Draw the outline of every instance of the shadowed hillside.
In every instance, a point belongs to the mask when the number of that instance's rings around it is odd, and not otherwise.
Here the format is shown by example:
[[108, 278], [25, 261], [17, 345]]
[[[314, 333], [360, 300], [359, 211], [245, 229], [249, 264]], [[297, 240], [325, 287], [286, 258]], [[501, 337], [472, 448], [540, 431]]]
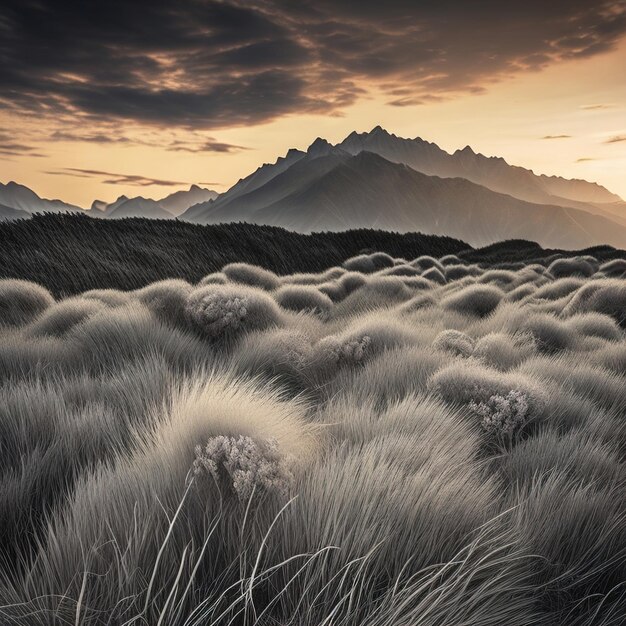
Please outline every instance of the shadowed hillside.
[[0, 224], [0, 277], [23, 278], [45, 285], [56, 294], [69, 294], [93, 288], [133, 289], [164, 278], [183, 278], [192, 282], [230, 262], [239, 261], [259, 264], [280, 274], [323, 270], [365, 249], [377, 249], [396, 256], [442, 255], [456, 253], [469, 247], [463, 242], [450, 238], [411, 233], [402, 235], [382, 231], [362, 230], [338, 233], [303, 235], [272, 227], [243, 224], [211, 225], [204, 226], [173, 220], [128, 219], [119, 221], [104, 221], [78, 215], [42, 215], [32, 219]]
[[[545, 250], [535, 243], [523, 241], [494, 244], [483, 249], [474, 249], [464, 242], [450, 238], [412, 233], [403, 234], [373, 230], [361, 230], [303, 235], [275, 227], [244, 224], [199, 225], [173, 220], [128, 219], [116, 221], [94, 220], [86, 216], [46, 214], [31, 219], [0, 224], [0, 278], [21, 278], [43, 284], [56, 295], [67, 295], [94, 288], [134, 289], [164, 278], [182, 278], [192, 282], [230, 262], [245, 262], [261, 265], [279, 274], [321, 271], [363, 251], [376, 250], [400, 257], [413, 258], [422, 255], [440, 256], [458, 254], [472, 262], [483, 262], [488, 265], [543, 261], [557, 254], [574, 254], [557, 250]], [[604, 260], [622, 257], [623, 253], [607, 246], [583, 251]]]

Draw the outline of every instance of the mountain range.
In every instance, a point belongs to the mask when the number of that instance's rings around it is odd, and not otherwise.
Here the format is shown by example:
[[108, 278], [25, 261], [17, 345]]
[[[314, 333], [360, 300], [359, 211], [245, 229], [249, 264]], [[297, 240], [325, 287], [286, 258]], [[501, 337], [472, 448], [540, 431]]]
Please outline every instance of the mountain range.
[[0, 183], [0, 220], [27, 218], [35, 213], [54, 212], [78, 212], [87, 214], [94, 217], [105, 218], [144, 217], [158, 219], [171, 219], [181, 214], [191, 206], [201, 202], [206, 202], [217, 197], [217, 192], [194, 185], [188, 189], [175, 192], [159, 200], [146, 199], [140, 196], [130, 198], [124, 195], [120, 196], [113, 202], [109, 203], [99, 200], [93, 202], [90, 209], [86, 210], [74, 205], [68, 204], [60, 200], [49, 200], [41, 198], [33, 191], [27, 187], [12, 181], [6, 184]]
[[[467, 147], [450, 153], [418, 137], [411, 139], [397, 137], [378, 126], [368, 133], [352, 133], [336, 146], [319, 137], [305, 150], [292, 149], [274, 163], [265, 164], [221, 194], [194, 185], [187, 191], [176, 192], [160, 200], [121, 197], [110, 205], [96, 200], [88, 213], [95, 216], [116, 218], [129, 217], [178, 218], [200, 223], [247, 222], [279, 226], [302, 232], [359, 228], [376, 228], [404, 232], [413, 231], [457, 237], [473, 245], [485, 245], [498, 240], [520, 238], [533, 240], [549, 248], [580, 248], [601, 244], [626, 248], [626, 202], [597, 183], [536, 174], [530, 170], [510, 165], [502, 158], [484, 156]], [[32, 204], [19, 206], [8, 200], [4, 190], [15, 183], [0, 188], [0, 219], [4, 208], [32, 212]], [[43, 201], [53, 206], [39, 210], [81, 210], [60, 201]]]

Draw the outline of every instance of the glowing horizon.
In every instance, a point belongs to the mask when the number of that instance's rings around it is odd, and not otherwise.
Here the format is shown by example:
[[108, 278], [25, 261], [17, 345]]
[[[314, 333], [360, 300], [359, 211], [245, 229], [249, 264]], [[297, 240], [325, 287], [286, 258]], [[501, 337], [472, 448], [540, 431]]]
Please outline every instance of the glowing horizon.
[[[384, 29], [369, 30], [379, 17], [369, 4], [359, 23], [348, 7], [321, 7], [341, 25], [326, 26], [326, 17], [293, 14], [273, 2], [250, 11], [233, 3], [233, 15], [221, 15], [228, 3], [201, 3], [226, 39], [232, 22], [248, 24], [249, 34], [211, 51], [210, 62], [196, 59], [198, 51], [214, 45], [208, 35], [188, 43], [186, 20], [173, 35], [181, 37], [180, 48], [161, 48], [150, 40], [135, 42], [144, 59], [125, 74], [109, 76], [67, 57], [55, 59], [54, 71], [41, 59], [25, 60], [21, 82], [6, 71], [0, 84], [16, 85], [0, 94], [0, 183], [15, 180], [47, 198], [57, 198], [88, 208], [95, 199], [109, 202], [121, 195], [158, 198], [195, 184], [222, 192], [263, 164], [284, 155], [289, 148], [305, 149], [318, 135], [336, 144], [354, 130], [364, 132], [378, 125], [399, 136], [423, 138], [450, 152], [468, 145], [486, 156], [498, 156], [537, 173], [593, 181], [626, 199], [626, 7], [620, 2], [603, 2], [597, 12], [565, 2], [559, 10], [576, 24], [576, 42], [554, 15], [552, 25], [532, 40], [539, 20], [551, 21], [534, 6], [519, 33], [499, 34], [483, 49], [479, 39], [460, 29], [462, 19], [474, 19], [461, 11], [456, 23], [443, 23], [434, 9], [419, 15], [421, 27], [411, 29], [390, 18]], [[225, 92], [233, 80], [242, 82], [227, 96], [213, 96], [213, 82], [202, 92], [206, 107], [194, 89], [194, 77], [207, 75], [219, 61], [224, 67], [217, 84]], [[97, 45], [116, 51], [129, 44], [120, 36], [96, 29], [90, 34]], [[344, 22], [378, 39], [380, 63], [352, 31], [341, 31]], [[287, 32], [281, 48], [260, 51], [256, 38], [265, 29], [262, 39]], [[400, 2], [387, 9], [399, 19], [407, 8]], [[156, 89], [172, 94], [169, 100], [149, 99]], [[265, 82], [253, 85], [255, 62]], [[25, 76], [32, 76], [33, 85], [18, 92]], [[47, 78], [39, 88], [35, 82], [38, 73]], [[360, 56], [347, 46], [363, 46]], [[312, 25], [330, 32], [311, 33]], [[459, 41], [444, 48], [453, 36]]]

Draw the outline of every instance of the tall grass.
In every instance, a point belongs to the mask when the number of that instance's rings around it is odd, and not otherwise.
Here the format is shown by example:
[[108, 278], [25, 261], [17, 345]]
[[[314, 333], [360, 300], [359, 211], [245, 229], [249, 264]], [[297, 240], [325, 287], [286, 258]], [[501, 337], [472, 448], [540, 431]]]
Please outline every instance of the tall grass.
[[626, 622], [626, 383], [626, 342], [620, 305], [625, 282], [615, 260], [601, 265], [602, 253], [552, 256], [527, 248], [541, 262], [524, 264], [513, 254], [503, 263], [503, 247], [483, 252], [491, 261], [480, 266], [474, 251], [455, 249], [418, 255], [392, 246], [384, 253], [355, 250], [330, 266], [309, 260], [290, 275], [274, 263], [262, 269], [245, 258], [147, 284], [93, 284], [74, 296], [56, 299], [35, 283], [0, 282], [0, 298], [6, 315], [0, 338], [0, 623], [21, 625], [292, 626], [443, 626], [620, 625]]

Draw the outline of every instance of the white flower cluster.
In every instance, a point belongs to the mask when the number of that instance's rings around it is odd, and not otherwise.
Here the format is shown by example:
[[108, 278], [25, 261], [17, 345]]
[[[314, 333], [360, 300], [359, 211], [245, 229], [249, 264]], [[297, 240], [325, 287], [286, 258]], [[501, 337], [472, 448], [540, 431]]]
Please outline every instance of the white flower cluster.
[[527, 423], [529, 407], [527, 395], [518, 390], [512, 390], [505, 396], [497, 394], [493, 395], [485, 402], [478, 403], [474, 401], [469, 402], [469, 408], [481, 418], [481, 425], [487, 433], [498, 438], [507, 438], [512, 439]]
[[336, 344], [329, 349], [329, 356], [331, 360], [339, 364], [344, 363], [358, 363], [364, 360], [372, 340], [369, 336], [365, 335], [359, 339]]
[[248, 299], [244, 297], [225, 297], [217, 293], [212, 293], [205, 296], [198, 301], [190, 312], [196, 323], [201, 326], [206, 333], [211, 336], [216, 337], [227, 331], [238, 329], [241, 325], [248, 313]]
[[281, 457], [278, 451], [278, 443], [274, 438], [259, 443], [247, 435], [238, 437], [218, 436], [210, 438], [205, 446], [197, 446], [194, 467], [195, 474], [208, 473], [221, 485], [225, 484], [234, 491], [240, 500], [247, 501], [253, 494], [257, 496], [271, 492], [286, 496], [293, 481], [293, 475], [288, 467], [288, 460]]

